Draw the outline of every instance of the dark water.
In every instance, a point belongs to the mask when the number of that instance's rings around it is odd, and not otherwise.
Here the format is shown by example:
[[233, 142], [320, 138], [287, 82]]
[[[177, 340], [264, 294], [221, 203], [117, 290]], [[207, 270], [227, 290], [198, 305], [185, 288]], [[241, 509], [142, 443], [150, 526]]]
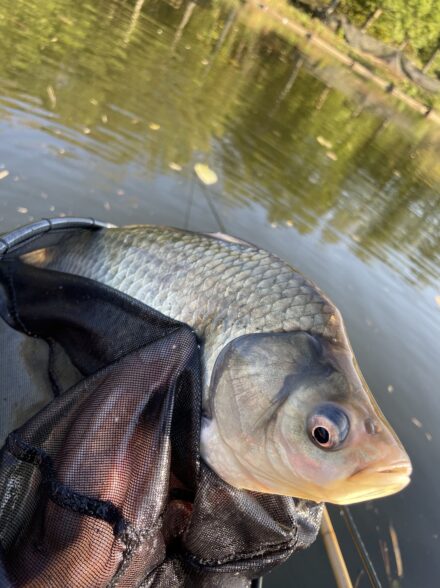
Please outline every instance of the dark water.
[[[206, 231], [224, 230], [276, 252], [318, 282], [342, 310], [360, 366], [387, 417], [403, 440], [415, 466], [411, 486], [398, 496], [356, 506], [352, 510], [384, 586], [437, 587], [440, 574], [439, 454], [440, 432], [440, 274], [440, 171], [439, 162], [440, 130], [380, 94], [299, 39], [280, 37], [267, 22], [262, 30], [259, 12], [221, 1], [203, 5], [179, 2], [44, 0], [0, 1], [0, 231], [46, 216], [72, 215], [93, 216], [119, 224], [159, 223]], [[266, 586], [333, 586], [321, 543], [317, 544], [268, 577]], [[334, 514], [354, 583], [362, 567], [334, 510]], [[219, 182], [207, 188], [196, 178], [193, 167], [201, 161], [217, 172]], [[389, 527], [395, 528], [402, 557], [403, 577], [399, 577]], [[357, 588], [369, 586], [366, 577], [361, 575]]]

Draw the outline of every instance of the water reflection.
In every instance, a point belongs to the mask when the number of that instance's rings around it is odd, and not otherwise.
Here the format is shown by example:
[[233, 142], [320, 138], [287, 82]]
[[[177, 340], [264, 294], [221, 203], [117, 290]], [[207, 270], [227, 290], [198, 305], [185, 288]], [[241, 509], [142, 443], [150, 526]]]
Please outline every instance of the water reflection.
[[54, 140], [45, 149], [65, 167], [79, 148], [119, 166], [135, 161], [151, 174], [169, 174], [169, 162], [178, 162], [190, 176], [195, 159], [209, 158], [223, 175], [223, 193], [233, 205], [259, 201], [267, 210], [270, 223], [294, 222], [300, 231], [310, 231], [322, 226], [322, 238], [331, 242], [348, 238], [354, 251], [365, 259], [371, 254], [383, 258], [398, 268], [403, 254], [410, 279], [428, 281], [435, 276], [439, 253], [439, 197], [431, 187], [440, 178], [437, 137], [419, 121], [412, 133], [383, 117], [368, 102], [364, 91], [363, 102], [349, 100], [346, 93], [330, 90], [325, 80], [326, 65], [306, 56], [272, 32], [251, 30], [240, 21], [240, 8], [216, 4], [210, 9], [190, 2], [184, 6], [141, 2], [81, 3], [81, 10], [70, 0], [57, 0], [48, 3], [20, 2], [2, 11], [0, 48], [3, 66], [1, 119], [39, 129]]
[[[111, 0], [91, 2], [74, 0], [0, 2], [0, 229], [5, 230], [41, 216], [61, 214], [92, 215], [115, 223], [154, 222], [207, 230], [225, 229], [274, 250], [315, 278], [343, 309], [358, 357], [370, 384], [401, 438], [406, 439], [417, 469], [414, 483], [407, 493], [378, 506], [377, 526], [389, 516], [411, 526], [419, 544], [416, 548], [408, 533], [403, 547], [408, 584], [425, 568], [423, 562], [435, 552], [432, 539], [439, 531], [435, 511], [438, 497], [429, 489], [438, 414], [436, 353], [440, 332], [434, 299], [439, 287], [440, 235], [440, 130], [364, 83], [290, 33], [268, 28], [262, 11], [227, 0], [207, 2]], [[371, 512], [359, 506], [358, 517], [368, 531], [367, 541], [379, 567], [383, 565]], [[199, 160], [211, 165], [221, 180], [211, 188], [201, 187], [192, 169]], [[409, 505], [423, 496], [424, 508], [409, 521]], [[416, 430], [410, 420], [416, 413], [426, 428]], [[399, 395], [386, 391], [391, 383]]]

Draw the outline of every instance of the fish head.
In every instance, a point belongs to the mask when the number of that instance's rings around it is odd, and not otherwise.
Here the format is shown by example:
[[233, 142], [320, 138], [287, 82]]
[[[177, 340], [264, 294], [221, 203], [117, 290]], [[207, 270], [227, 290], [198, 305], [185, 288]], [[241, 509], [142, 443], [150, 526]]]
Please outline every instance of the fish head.
[[348, 504], [390, 495], [402, 489], [409, 483], [411, 471], [410, 460], [397, 436], [380, 410], [360, 371], [345, 335], [336, 340], [301, 331], [285, 333], [260, 333], [241, 336], [227, 344], [218, 357], [213, 370], [210, 389], [210, 418], [202, 429], [202, 455], [218, 474], [234, 487], [338, 504]]

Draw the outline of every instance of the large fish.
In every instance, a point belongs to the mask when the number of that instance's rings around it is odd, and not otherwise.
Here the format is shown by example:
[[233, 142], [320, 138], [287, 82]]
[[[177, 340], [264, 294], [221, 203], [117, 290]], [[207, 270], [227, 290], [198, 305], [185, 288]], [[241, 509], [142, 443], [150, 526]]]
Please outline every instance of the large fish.
[[340, 504], [347, 504], [392, 494], [408, 485], [411, 469], [410, 460], [396, 435], [379, 409], [358, 368], [338, 309], [315, 285], [279, 258], [250, 244], [222, 235], [203, 235], [165, 227], [139, 226], [90, 232], [78, 232], [56, 247], [23, 256], [26, 262], [94, 279], [126, 293], [165, 314], [192, 326], [203, 343], [204, 386], [201, 449], [203, 459], [226, 481], [235, 487]]

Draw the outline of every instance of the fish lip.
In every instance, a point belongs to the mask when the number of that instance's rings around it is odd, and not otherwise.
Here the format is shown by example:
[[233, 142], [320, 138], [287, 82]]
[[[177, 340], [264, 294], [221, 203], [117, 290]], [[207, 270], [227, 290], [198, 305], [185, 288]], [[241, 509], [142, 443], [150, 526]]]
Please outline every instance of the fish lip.
[[406, 462], [402, 462], [393, 464], [374, 470], [378, 473], [397, 475], [401, 474], [404, 476], [410, 477], [411, 473], [412, 473], [412, 469], [411, 465]]
[[[403, 490], [410, 484], [411, 480], [407, 466], [402, 470], [401, 466], [397, 466], [394, 470], [387, 470], [387, 466], [383, 466], [382, 470], [364, 470], [349, 478], [348, 492], [344, 493], [343, 500], [338, 501], [330, 499], [327, 502], [334, 502], [337, 504], [353, 504], [369, 500], [390, 496]], [[354, 490], [350, 493], [350, 486]]]
[[380, 465], [374, 467], [366, 468], [361, 467], [354, 471], [350, 477], [351, 478], [360, 478], [363, 474], [370, 475], [387, 476], [394, 479], [400, 479], [402, 480], [407, 479], [409, 483], [412, 472], [412, 466], [410, 462], [404, 460], [393, 463], [380, 466]]

